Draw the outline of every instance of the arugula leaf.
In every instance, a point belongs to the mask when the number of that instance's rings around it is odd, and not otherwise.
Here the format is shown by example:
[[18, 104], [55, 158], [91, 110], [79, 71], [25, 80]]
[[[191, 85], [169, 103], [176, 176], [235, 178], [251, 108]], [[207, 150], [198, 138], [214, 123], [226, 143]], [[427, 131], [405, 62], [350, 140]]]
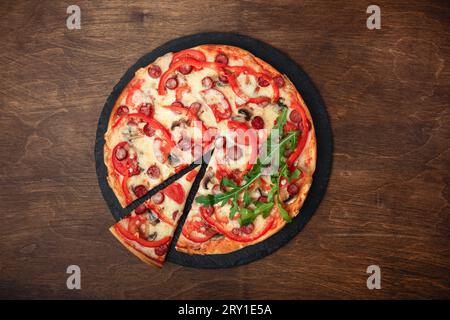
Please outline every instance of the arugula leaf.
[[244, 207], [248, 207], [251, 201], [250, 197], [250, 193], [248, 189], [247, 189], [244, 191], [243, 202]]
[[282, 206], [280, 201], [278, 201], [277, 206], [278, 204], [278, 208], [282, 217], [285, 221], [290, 222], [292, 220], [288, 213], [283, 207], [284, 206]]
[[221, 182], [223, 186], [235, 188], [237, 187], [236, 183], [232, 180], [227, 177], [223, 177], [222, 182]]

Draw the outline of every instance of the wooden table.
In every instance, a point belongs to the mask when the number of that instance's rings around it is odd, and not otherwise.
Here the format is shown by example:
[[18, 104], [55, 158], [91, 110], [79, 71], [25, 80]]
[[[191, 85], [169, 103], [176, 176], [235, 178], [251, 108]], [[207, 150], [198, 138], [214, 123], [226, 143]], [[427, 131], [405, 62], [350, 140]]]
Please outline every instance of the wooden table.
[[[381, 30], [367, 30], [366, 23], [368, 2], [360, 1], [186, 1], [182, 3], [159, 1], [78, 1], [81, 9], [81, 30], [67, 30], [66, 23], [68, 1], [1, 1], [0, 89], [0, 210], [3, 220], [0, 226], [0, 298], [253, 298], [257, 299], [314, 298], [450, 298], [450, 125], [450, 5], [448, 1], [376, 1], [381, 9]], [[97, 120], [106, 98], [120, 77], [138, 58], [170, 39], [204, 31], [227, 31], [252, 36], [285, 51], [311, 76], [325, 100], [334, 132], [334, 163], [328, 190], [322, 204], [304, 230], [287, 245], [270, 256], [245, 266], [223, 270], [196, 270], [168, 263], [162, 270], [150, 269], [124, 249], [107, 231], [114, 221], [100, 193], [95, 172], [93, 152]], [[81, 267], [81, 290], [67, 290], [66, 285], [66, 267], [73, 264]], [[381, 290], [368, 290], [366, 267], [377, 264], [381, 269]]]

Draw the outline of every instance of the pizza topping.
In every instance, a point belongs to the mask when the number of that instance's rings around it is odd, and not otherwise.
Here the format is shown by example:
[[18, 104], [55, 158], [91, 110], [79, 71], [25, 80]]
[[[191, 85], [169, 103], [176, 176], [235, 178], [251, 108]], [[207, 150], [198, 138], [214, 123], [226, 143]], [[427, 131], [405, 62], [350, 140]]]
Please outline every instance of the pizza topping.
[[141, 220], [131, 217], [128, 220], [128, 226], [129, 226], [128, 230], [123, 227], [121, 223], [117, 223], [114, 227], [115, 230], [129, 240], [138, 242], [141, 245], [145, 247], [154, 248], [161, 246], [167, 243], [171, 240], [171, 236], [167, 236], [158, 240], [147, 241], [147, 239], [143, 239], [139, 236], [139, 232], [138, 227], [141, 223]]
[[178, 85], [178, 80], [175, 78], [174, 77], [167, 79], [167, 80], [165, 84], [166, 88], [171, 90], [175, 89]]
[[232, 228], [230, 231], [228, 221], [221, 222], [214, 220], [212, 216], [208, 216], [206, 213], [206, 207], [201, 206], [200, 210], [202, 217], [220, 233], [231, 239], [235, 241], [244, 242], [249, 242], [254, 241], [261, 237], [268, 232], [271, 228], [275, 220], [273, 216], [269, 216], [264, 220], [264, 224], [256, 230], [254, 224], [248, 227], [244, 226], [252, 224], [249, 222], [242, 224], [240, 228]]
[[144, 203], [135, 208], [134, 212], [138, 215], [145, 213], [147, 211], [147, 207]]
[[242, 108], [238, 110], [238, 114], [242, 115], [243, 116], [245, 121], [250, 121], [251, 117], [252, 117], [252, 113], [248, 110], [244, 108]]
[[116, 115], [120, 117], [124, 115], [129, 113], [129, 108], [127, 106], [123, 105], [119, 107], [116, 112]]
[[144, 115], [149, 117], [153, 117], [154, 113], [154, 108], [152, 104], [150, 103], [143, 103], [139, 108], [139, 113], [144, 114]]
[[188, 138], [190, 137], [183, 136], [178, 142], [177, 145], [180, 150], [185, 151], [190, 150], [192, 145], [192, 139]]
[[185, 192], [183, 187], [180, 183], [176, 182], [174, 182], [165, 188], [162, 192], [175, 202], [179, 204], [183, 204], [185, 197]]
[[209, 89], [201, 91], [201, 94], [205, 100], [207, 104], [212, 110], [217, 121], [220, 121], [231, 117], [231, 108], [230, 104], [227, 99], [223, 93], [216, 89], [212, 88], [213, 89]]
[[152, 165], [147, 169], [147, 173], [150, 177], [150, 178], [154, 179], [158, 179], [160, 177], [161, 173], [159, 167], [156, 165]]
[[166, 244], [164, 244], [160, 246], [155, 248], [155, 254], [159, 256], [163, 256], [166, 255], [167, 251], [168, 251], [169, 245], [167, 242]]
[[[284, 150], [287, 145], [290, 148], [295, 147], [298, 133], [295, 131], [291, 131], [282, 135], [277, 145], [268, 147], [267, 154], [262, 155], [245, 175], [243, 180], [245, 183], [237, 183], [225, 176], [222, 178], [222, 185], [228, 188], [225, 192], [218, 194], [201, 195], [196, 197], [196, 202], [206, 206], [210, 206], [216, 204], [223, 206], [231, 201], [231, 205], [229, 217], [232, 220], [238, 211], [240, 215], [238, 220], [241, 225], [245, 225], [252, 222], [260, 215], [267, 217], [273, 208], [276, 200], [280, 214], [284, 220], [290, 221], [291, 219], [288, 213], [281, 205], [282, 202], [279, 197], [280, 180], [288, 178], [298, 174], [296, 170], [292, 171], [288, 170], [288, 164], [283, 155]], [[257, 180], [266, 174], [264, 168], [272, 163], [273, 157], [278, 153], [280, 161], [280, 170], [271, 175], [272, 184], [268, 196], [267, 202], [258, 202], [254, 204], [254, 208], [249, 208], [251, 201], [249, 187]], [[283, 108], [277, 119], [273, 129], [282, 133], [283, 128], [287, 121], [287, 108]], [[238, 195], [243, 194], [243, 202], [238, 201]], [[270, 136], [267, 141], [270, 141]]]
[[262, 87], [266, 87], [270, 85], [270, 84], [269, 80], [265, 77], [264, 76], [260, 76], [259, 78], [258, 76], [258, 85]]
[[300, 112], [294, 109], [290, 112], [289, 117], [290, 121], [294, 122], [295, 123], [301, 122], [302, 120], [302, 118]]
[[[135, 154], [130, 155], [128, 143], [126, 142], [120, 142], [113, 150], [114, 157], [112, 157], [113, 166], [116, 171], [123, 176], [130, 176], [135, 175], [140, 173], [140, 167], [139, 169], [137, 158]], [[127, 156], [121, 160], [116, 157], [117, 153], [119, 156], [123, 156], [123, 152], [121, 151], [118, 152], [119, 149], [123, 149], [127, 152]]]
[[176, 101], [172, 103], [172, 106], [177, 107], [184, 107], [183, 103], [179, 101]]
[[165, 197], [163, 193], [161, 192], [159, 192], [157, 193], [151, 197], [151, 200], [156, 204], [160, 204], [164, 202]]
[[214, 212], [214, 207], [212, 206], [208, 206], [204, 207], [201, 207], [201, 210], [205, 211], [204, 212], [207, 216], [211, 216]]
[[223, 75], [225, 74], [220, 74], [218, 78], [220, 82], [224, 84], [228, 84], [229, 81], [228, 80], [227, 76]]
[[284, 86], [285, 85], [285, 81], [283, 77], [281, 76], [277, 76], [273, 79], [275, 83], [279, 88], [280, 88]]
[[162, 72], [160, 67], [157, 65], [150, 65], [148, 69], [148, 74], [149, 72], [150, 77], [154, 78], [158, 78], [160, 77]]
[[223, 54], [224, 53], [219, 53], [215, 58], [215, 62], [219, 63], [220, 64], [224, 64], [224, 65], [228, 64], [228, 59], [227, 55]]
[[261, 196], [258, 198], [258, 202], [267, 203], [268, 201], [268, 197], [266, 196]]
[[134, 194], [139, 198], [143, 196], [147, 193], [147, 188], [143, 185], [139, 185], [133, 188], [133, 190]]
[[200, 216], [196, 215], [196, 216], [192, 217], [188, 220], [187, 220], [182, 229], [182, 233], [185, 237], [191, 241], [198, 243], [202, 243], [212, 238], [217, 233], [212, 226], [208, 223]]
[[118, 147], [115, 152], [115, 157], [120, 161], [124, 160], [128, 155], [128, 153], [126, 149], [122, 147]]
[[181, 65], [178, 69], [178, 71], [184, 75], [185, 75], [189, 74], [192, 70], [192, 65], [188, 64], [185, 64]]
[[298, 111], [300, 114], [302, 120], [301, 121], [302, 126], [301, 135], [300, 141], [297, 144], [292, 154], [288, 157], [287, 162], [287, 164], [291, 170], [292, 172], [293, 170], [295, 161], [297, 160], [301, 153], [302, 152], [307, 140], [310, 123], [307, 118], [305, 112], [301, 106], [299, 105], [297, 101], [296, 101], [292, 104], [294, 108], [294, 109]]
[[193, 102], [190, 106], [189, 108], [193, 114], [197, 115], [201, 107], [201, 103], [197, 102]]
[[151, 137], [155, 135], [156, 131], [148, 122], [144, 127], [143, 130], [145, 135], [149, 137]]
[[299, 186], [296, 184], [294, 183], [292, 183], [288, 185], [287, 190], [288, 193], [293, 196], [294, 195], [298, 194], [299, 190]]
[[211, 77], [207, 76], [202, 79], [202, 85], [205, 89], [209, 89], [213, 87], [214, 83]]
[[206, 61], [206, 57], [202, 51], [194, 49], [187, 49], [178, 52], [173, 55], [172, 64], [178, 61], [188, 58], [193, 59], [199, 61]]
[[197, 175], [197, 170], [194, 170], [190, 171], [188, 174], [187, 172], [186, 179], [188, 182], [192, 182], [195, 178]]
[[263, 118], [259, 116], [256, 116], [252, 119], [251, 124], [254, 129], [260, 130], [259, 129], [264, 129], [264, 122]]
[[232, 229], [232, 233], [236, 235], [241, 235], [242, 233], [246, 234], [250, 234], [252, 233], [254, 229], [254, 224], [252, 223], [247, 224], [249, 225], [244, 225], [238, 228], [234, 228]]
[[175, 222], [176, 221], [180, 213], [180, 212], [179, 210], [175, 210], [172, 214], [172, 218]]

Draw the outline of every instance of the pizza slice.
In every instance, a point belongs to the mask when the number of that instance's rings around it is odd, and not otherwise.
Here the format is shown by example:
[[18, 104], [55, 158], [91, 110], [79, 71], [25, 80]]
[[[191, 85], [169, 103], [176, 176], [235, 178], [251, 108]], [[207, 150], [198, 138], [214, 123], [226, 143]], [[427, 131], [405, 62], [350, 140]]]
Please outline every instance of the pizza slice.
[[196, 168], [151, 197], [151, 198], [139, 206], [123, 219], [111, 227], [110, 230], [115, 237], [131, 252], [144, 262], [152, 266], [161, 267], [165, 260], [173, 235], [183, 211], [187, 196], [199, 170]]
[[252, 163], [241, 162], [235, 157], [230, 161], [228, 149], [221, 150], [217, 147], [201, 183], [195, 200], [188, 215], [176, 246], [177, 250], [191, 254], [222, 254], [231, 252], [262, 241], [279, 231], [283, 226], [299, 213], [312, 182], [312, 176], [315, 169], [316, 149], [315, 135], [310, 116], [300, 96], [289, 97], [289, 106], [280, 101], [281, 110], [270, 133], [263, 146], [258, 149], [258, 159]]

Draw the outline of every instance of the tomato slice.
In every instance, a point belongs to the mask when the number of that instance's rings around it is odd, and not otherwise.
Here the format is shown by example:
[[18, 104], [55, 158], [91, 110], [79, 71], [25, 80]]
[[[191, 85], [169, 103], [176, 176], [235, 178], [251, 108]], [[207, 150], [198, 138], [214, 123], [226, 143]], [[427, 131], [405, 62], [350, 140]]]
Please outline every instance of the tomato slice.
[[201, 94], [212, 111], [215, 117], [218, 122], [231, 117], [231, 108], [230, 104], [228, 100], [222, 92], [214, 88], [204, 90], [199, 93]]
[[265, 218], [265, 223], [264, 227], [257, 231], [249, 234], [235, 234], [230, 230], [226, 228], [227, 225], [219, 222], [214, 219], [213, 216], [208, 216], [206, 207], [200, 207], [200, 212], [204, 220], [210, 224], [215, 227], [218, 232], [224, 235], [228, 238], [240, 242], [250, 242], [256, 240], [261, 237], [269, 231], [273, 224], [275, 220], [273, 216], [268, 216], [270, 217]]
[[198, 170], [194, 170], [190, 171], [188, 174], [187, 172], [186, 179], [188, 182], [192, 182], [195, 178], [196, 177], [198, 172], [196, 171]]
[[[197, 243], [201, 243], [206, 241], [210, 239], [218, 232], [200, 216], [197, 215], [184, 223], [182, 230], [182, 234], [188, 239], [192, 241]], [[199, 221], [193, 219], [199, 217], [202, 219]]]
[[162, 192], [177, 203], [182, 205], [185, 199], [185, 192], [183, 187], [180, 183], [176, 182], [174, 182], [162, 190]]

